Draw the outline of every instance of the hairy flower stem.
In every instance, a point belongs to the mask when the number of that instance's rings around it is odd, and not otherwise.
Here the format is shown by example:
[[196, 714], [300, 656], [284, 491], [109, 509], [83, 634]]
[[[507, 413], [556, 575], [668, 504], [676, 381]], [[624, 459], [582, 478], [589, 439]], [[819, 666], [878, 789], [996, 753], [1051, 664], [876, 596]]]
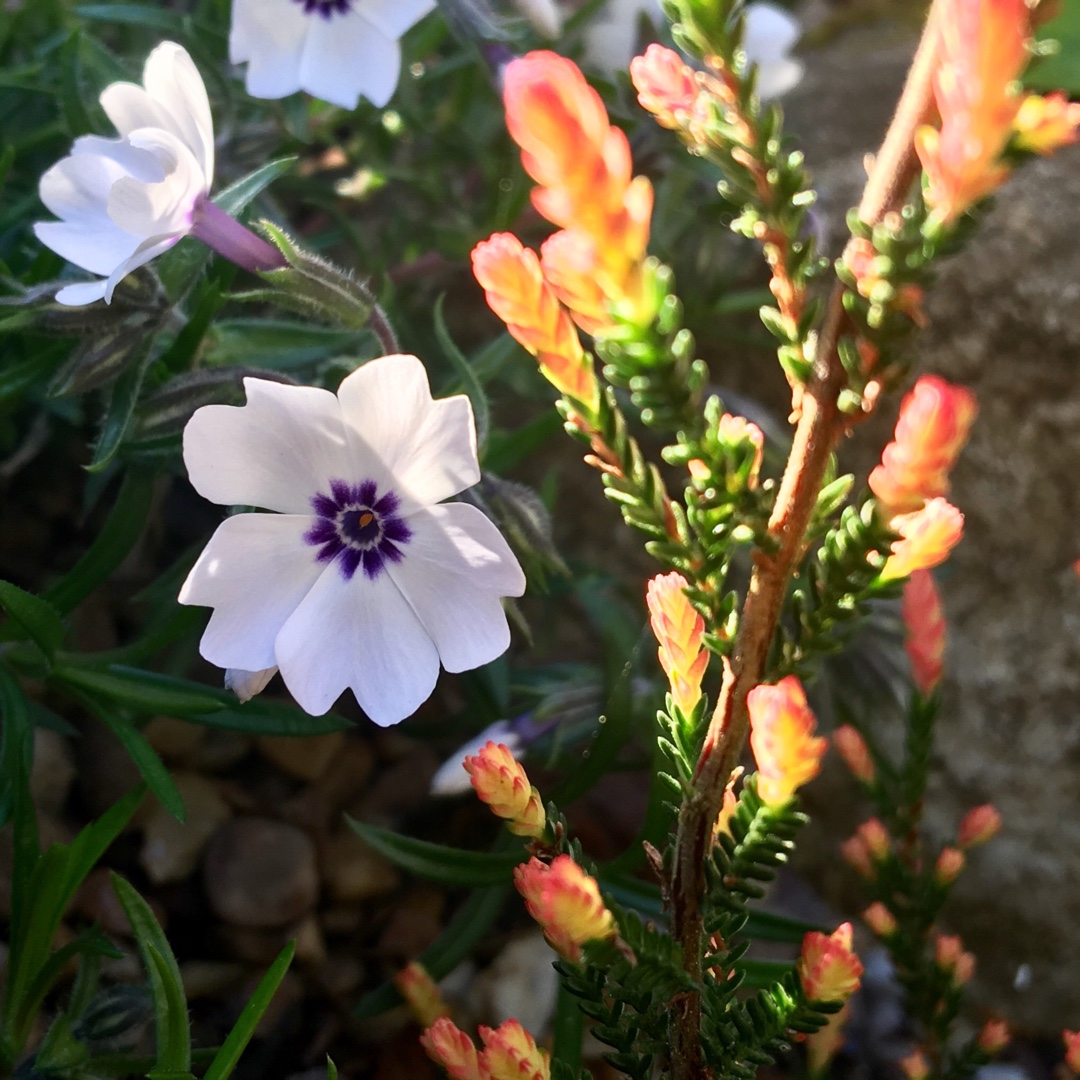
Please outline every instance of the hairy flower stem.
[[[672, 934], [682, 947], [685, 967], [695, 984], [702, 981], [703, 926], [700, 906], [705, 889], [705, 861], [712, 843], [712, 828], [720, 809], [727, 780], [738, 763], [748, 732], [747, 694], [762, 681], [788, 582], [802, 552], [804, 537], [835, 443], [848, 424], [837, 403], [846, 378], [836, 347], [844, 322], [842, 283], [836, 283], [818, 338], [812, 375], [806, 387], [792, 447], [768, 530], [778, 547], [769, 555], [759, 550], [740, 620], [738, 635], [696, 769], [695, 790], [680, 811], [671, 881]], [[945, 0], [935, 0], [890, 127], [872, 167], [859, 209], [860, 218], [871, 224], [901, 207], [919, 168], [914, 149], [914, 132], [930, 111], [937, 46], [936, 18]], [[672, 1075], [675, 1080], [701, 1080], [710, 1076], [702, 1055], [700, 994], [691, 991], [672, 1003]]]

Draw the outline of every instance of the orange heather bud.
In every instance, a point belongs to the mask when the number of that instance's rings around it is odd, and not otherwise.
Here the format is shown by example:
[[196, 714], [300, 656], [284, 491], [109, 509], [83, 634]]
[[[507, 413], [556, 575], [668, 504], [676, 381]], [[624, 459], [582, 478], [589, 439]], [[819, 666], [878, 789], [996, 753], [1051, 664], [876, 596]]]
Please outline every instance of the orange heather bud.
[[856, 831], [856, 835], [862, 842], [869, 856], [874, 863], [880, 863], [887, 859], [891, 851], [891, 839], [886, 828], [878, 818], [871, 818], [861, 824]]
[[[558, 226], [585, 234], [593, 242], [596, 279], [609, 302], [629, 302], [636, 317], [652, 319], [647, 292], [643, 287], [641, 263], [647, 247], [653, 199], [652, 185], [646, 177], [631, 178], [632, 165], [628, 140], [622, 131], [611, 126], [602, 101], [573, 62], [550, 51], [534, 51], [508, 64], [504, 80], [504, 100], [508, 130], [521, 149], [524, 168], [540, 186], [531, 193], [534, 206], [547, 219]], [[572, 268], [564, 263], [558, 276], [568, 285], [565, 275]], [[580, 289], [569, 289], [569, 295], [580, 295]]]
[[840, 843], [840, 852], [843, 859], [863, 877], [871, 879], [876, 875], [875, 867], [865, 843], [857, 834]]
[[588, 333], [594, 334], [610, 324], [607, 295], [599, 282], [598, 259], [594, 242], [586, 233], [575, 229], [556, 232], [540, 246], [540, 263], [543, 274], [559, 299], [569, 310], [574, 322]]
[[738, 802], [733, 789], [730, 785], [725, 789], [723, 802], [713, 829], [714, 840], [721, 834], [725, 833], [730, 834], [730, 821], [737, 808]]
[[938, 934], [935, 940], [935, 964], [942, 972], [951, 975], [955, 985], [962, 985], [969, 981], [974, 973], [975, 959], [972, 954], [964, 950], [961, 938], [955, 935], [946, 935]]
[[905, 648], [909, 657], [914, 681], [921, 695], [928, 698], [940, 680], [942, 672], [946, 628], [941, 601], [931, 573], [924, 569], [914, 570], [904, 586], [901, 605], [901, 614], [906, 630]]
[[471, 1039], [448, 1018], [439, 1018], [421, 1035], [420, 1042], [430, 1058], [443, 1067], [453, 1080], [486, 1080], [481, 1072], [476, 1048]]
[[658, 656], [669, 681], [672, 698], [680, 711], [689, 717], [701, 697], [701, 682], [708, 664], [708, 653], [703, 649], [704, 620], [690, 603], [685, 593], [688, 583], [679, 573], [673, 572], [666, 575], [659, 575], [650, 580], [647, 589], [647, 602], [652, 630], [659, 644]]
[[831, 936], [815, 931], [805, 934], [797, 967], [797, 973], [807, 998], [810, 1002], [843, 1002], [858, 989], [863, 968], [858, 958], [852, 950], [852, 925], [844, 922]]
[[957, 848], [948, 846], [943, 849], [938, 858], [935, 867], [935, 877], [939, 884], [948, 885], [954, 882], [964, 868], [966, 861], [964, 854]]
[[929, 181], [926, 191], [927, 201], [941, 220], [949, 223], [1003, 182], [1008, 170], [999, 160], [1009, 138], [1021, 101], [1017, 81], [1028, 62], [1027, 40], [1031, 36], [1030, 13], [1025, 0], [956, 0], [943, 8], [938, 22], [940, 59], [933, 90], [941, 119], [940, 132], [924, 126], [916, 133], [915, 147]]
[[573, 961], [580, 959], [582, 945], [586, 942], [614, 937], [616, 932], [613, 916], [600, 899], [598, 883], [580, 868], [569, 855], [560, 855], [549, 866], [535, 858], [514, 868], [515, 885], [525, 901], [527, 910], [540, 926], [552, 947], [564, 957]]
[[471, 255], [474, 275], [484, 290], [488, 305], [505, 324], [511, 335], [538, 359], [542, 373], [562, 393], [594, 408], [598, 400], [598, 385], [591, 361], [584, 352], [570, 317], [561, 306], [553, 289], [545, 280], [536, 254], [510, 233], [498, 233], [474, 247]]
[[1066, 1065], [1075, 1073], [1080, 1074], [1080, 1031], [1071, 1031], [1067, 1029], [1061, 1032], [1066, 1050], [1065, 1059]]
[[431, 1027], [438, 1019], [449, 1016], [450, 1010], [442, 998], [438, 987], [424, 966], [418, 962], [413, 961], [395, 975], [393, 980], [397, 989], [406, 1002], [414, 1017], [420, 1025], [426, 1028]]
[[506, 746], [489, 740], [477, 755], [464, 758], [464, 767], [479, 798], [486, 803], [495, 815], [506, 820], [508, 829], [516, 835], [537, 838], [543, 836], [546, 828], [546, 815], [537, 789], [531, 785], [523, 768]]
[[716, 432], [717, 441], [722, 446], [735, 450], [752, 451], [748, 469], [743, 480], [739, 469], [740, 476], [734, 479], [729, 478], [728, 485], [729, 490], [734, 491], [743, 486], [752, 491], [757, 485], [758, 477], [763, 459], [764, 435], [759, 427], [741, 416], [724, 413], [718, 422]]
[[923, 1051], [917, 1047], [912, 1053], [898, 1061], [898, 1065], [908, 1080], [926, 1080], [930, 1072], [929, 1066]]
[[485, 1080], [550, 1080], [550, 1067], [547, 1054], [538, 1048], [533, 1038], [516, 1019], [509, 1019], [496, 1030], [481, 1026], [478, 1030], [486, 1048], [478, 1055]]
[[842, 725], [833, 732], [833, 743], [849, 771], [860, 781], [865, 784], [871, 784], [875, 778], [875, 769], [869, 747], [860, 733], [850, 725]]
[[958, 846], [965, 850], [988, 841], [1000, 831], [1002, 824], [1001, 815], [992, 804], [985, 804], [974, 808], [965, 815], [958, 829]]
[[652, 114], [661, 126], [671, 129], [681, 128], [694, 112], [698, 93], [698, 87], [693, 71], [675, 51], [655, 43], [650, 45], [642, 56], [635, 57], [630, 64], [630, 76], [642, 107]]
[[762, 684], [751, 690], [747, 698], [751, 729], [750, 743], [758, 768], [757, 792], [765, 804], [779, 807], [788, 802], [799, 789], [818, 774], [827, 743], [826, 739], [813, 736], [816, 720], [806, 701], [801, 683], [795, 675], [789, 675], [774, 685]]
[[1070, 102], [1062, 91], [1045, 96], [1032, 94], [1026, 97], [1020, 107], [1014, 123], [1014, 144], [1017, 148], [1044, 155], [1049, 155], [1062, 146], [1069, 145], [1077, 141], [1077, 129], [1080, 124], [1080, 104]]
[[893, 518], [891, 525], [902, 537], [891, 545], [891, 553], [881, 571], [882, 580], [894, 580], [908, 576], [920, 569], [930, 569], [944, 562], [962, 537], [964, 522], [963, 514], [943, 498], [936, 498], [929, 501], [921, 510]]
[[862, 919], [875, 935], [883, 939], [887, 939], [897, 932], [898, 926], [896, 919], [882, 902], [874, 902], [862, 914]]
[[965, 388], [953, 385], [936, 376], [923, 376], [902, 401], [893, 441], [885, 447], [881, 463], [870, 474], [869, 485], [881, 504], [884, 516], [891, 517], [920, 509], [927, 500], [946, 495], [949, 489], [948, 474], [965, 442], [978, 410], [974, 395]]
[[996, 1056], [1007, 1046], [1010, 1040], [1009, 1028], [1006, 1022], [1000, 1019], [993, 1018], [986, 1021], [981, 1030], [977, 1041], [979, 1048], [989, 1055]]

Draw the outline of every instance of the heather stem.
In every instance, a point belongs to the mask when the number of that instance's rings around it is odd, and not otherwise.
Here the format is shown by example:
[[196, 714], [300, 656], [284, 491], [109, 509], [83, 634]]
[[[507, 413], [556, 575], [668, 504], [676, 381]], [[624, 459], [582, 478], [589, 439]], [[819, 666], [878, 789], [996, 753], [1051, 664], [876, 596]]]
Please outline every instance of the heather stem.
[[[801, 553], [805, 534], [837, 438], [845, 426], [837, 402], [846, 377], [836, 349], [844, 320], [842, 284], [836, 284], [819, 334], [813, 372], [802, 399], [802, 411], [768, 531], [777, 544], [774, 554], [757, 553], [733, 654], [726, 666], [721, 694], [708, 729], [696, 772], [696, 790], [680, 811], [672, 874], [672, 933], [683, 949], [685, 970], [700, 984], [703, 931], [701, 905], [705, 886], [704, 865], [725, 785], [740, 757], [748, 731], [747, 694], [762, 680], [788, 582]], [[914, 151], [914, 132], [930, 111], [937, 47], [936, 18], [944, 0], [935, 0], [896, 111], [872, 169], [859, 209], [861, 219], [872, 224], [901, 205], [919, 168]], [[701, 996], [694, 991], [673, 1002], [672, 1076], [677, 1080], [699, 1080], [709, 1076], [701, 1051]]]

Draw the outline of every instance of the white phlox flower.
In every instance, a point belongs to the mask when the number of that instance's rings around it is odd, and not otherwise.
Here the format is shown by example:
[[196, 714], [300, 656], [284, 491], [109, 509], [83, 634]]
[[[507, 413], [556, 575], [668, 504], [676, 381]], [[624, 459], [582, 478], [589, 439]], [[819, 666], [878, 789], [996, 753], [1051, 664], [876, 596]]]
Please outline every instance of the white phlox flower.
[[121, 137], [112, 139], [89, 135], [76, 140], [69, 155], [43, 174], [39, 188], [41, 200], [60, 220], [35, 224], [37, 239], [70, 262], [103, 278], [64, 287], [55, 297], [62, 304], [79, 305], [110, 298], [120, 279], [160, 254], [192, 230], [197, 203], [206, 199], [214, 174], [213, 125], [205, 86], [188, 53], [178, 44], [166, 42], [155, 48], [145, 63], [142, 86], [120, 81], [107, 87], [100, 97], [101, 105]]
[[247, 62], [246, 88], [253, 97], [278, 99], [300, 90], [347, 109], [355, 108], [361, 95], [380, 108], [388, 103], [397, 85], [401, 63], [400, 36], [436, 7], [435, 0], [233, 0], [229, 47], [233, 63]]
[[228, 672], [237, 690], [257, 692], [276, 667], [299, 705], [313, 716], [326, 712], [347, 687], [373, 722], [388, 726], [410, 715], [433, 691], [440, 666], [457, 673], [492, 661], [509, 646], [510, 634], [500, 597], [522, 595], [525, 575], [500, 532], [478, 508], [461, 503], [440, 503], [480, 480], [471, 404], [463, 395], [433, 401], [423, 365], [413, 356], [395, 355], [370, 361], [344, 379], [337, 393], [247, 378], [245, 406], [210, 405], [197, 410], [185, 429], [183, 455], [192, 484], [205, 498], [220, 504], [257, 506], [277, 513], [245, 513], [227, 518], [214, 534], [181, 588], [180, 602], [214, 608], [199, 647], [203, 657]]
[[[789, 91], [801, 80], [804, 65], [788, 55], [800, 36], [800, 24], [791, 14], [779, 6], [766, 2], [754, 2], [746, 6], [743, 44], [748, 59], [758, 65], [757, 91], [763, 100], [774, 99]], [[625, 70], [638, 51], [642, 17], [653, 27], [655, 41], [656, 28], [666, 25], [659, 0], [607, 0], [599, 15], [586, 29], [584, 39], [586, 63], [611, 78], [617, 71]]]

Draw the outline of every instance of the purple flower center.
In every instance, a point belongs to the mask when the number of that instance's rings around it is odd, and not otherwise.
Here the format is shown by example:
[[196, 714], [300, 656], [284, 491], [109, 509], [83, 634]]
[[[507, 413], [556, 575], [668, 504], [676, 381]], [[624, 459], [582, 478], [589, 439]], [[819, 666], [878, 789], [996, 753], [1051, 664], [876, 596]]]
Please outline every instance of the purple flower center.
[[346, 14], [350, 11], [351, 0], [293, 0], [303, 5], [305, 14], [312, 14], [316, 13], [326, 19], [330, 19], [334, 14]]
[[362, 565], [366, 578], [374, 580], [382, 571], [387, 562], [398, 562], [405, 556], [402, 548], [411, 538], [412, 532], [404, 520], [396, 515], [400, 500], [392, 490], [379, 496], [376, 482], [368, 479], [354, 486], [343, 480], [335, 479], [330, 482], [330, 494], [317, 494], [310, 500], [317, 520], [303, 537], [308, 544], [319, 548], [316, 557], [319, 562], [330, 562], [337, 559], [344, 579], [349, 581]]

